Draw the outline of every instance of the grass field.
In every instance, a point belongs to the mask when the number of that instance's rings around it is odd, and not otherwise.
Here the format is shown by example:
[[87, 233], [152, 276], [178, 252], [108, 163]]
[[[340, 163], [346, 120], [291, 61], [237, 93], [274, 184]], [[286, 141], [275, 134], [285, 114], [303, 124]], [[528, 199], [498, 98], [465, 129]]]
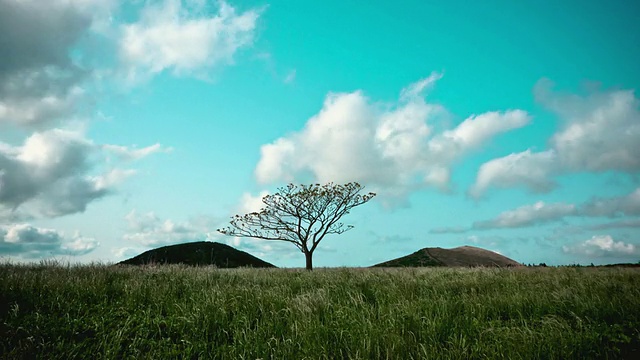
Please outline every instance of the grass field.
[[640, 358], [640, 269], [565, 268], [471, 269], [432, 268], [384, 269], [319, 269], [313, 272], [281, 269], [242, 269], [230, 270], [176, 266], [116, 267], [104, 266], [16, 265], [0, 265], [0, 357], [8, 359], [34, 358], [59, 359], [169, 359], [173, 358], [264, 359], [537, 359]]

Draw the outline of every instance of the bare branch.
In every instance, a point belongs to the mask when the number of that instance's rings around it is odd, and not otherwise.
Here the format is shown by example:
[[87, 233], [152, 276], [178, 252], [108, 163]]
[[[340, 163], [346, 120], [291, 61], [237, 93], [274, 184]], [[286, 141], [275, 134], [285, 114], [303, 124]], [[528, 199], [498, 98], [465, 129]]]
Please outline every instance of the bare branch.
[[292, 184], [279, 188], [275, 194], [263, 197], [262, 201], [265, 207], [259, 211], [232, 217], [229, 226], [217, 231], [230, 236], [250, 237], [266, 240], [277, 240], [293, 243], [307, 258], [307, 268], [311, 270], [311, 256], [322, 239], [329, 234], [341, 234], [354, 227], [338, 221], [354, 207], [364, 204], [374, 197], [376, 193], [359, 194], [365, 188], [358, 183], [353, 182], [342, 185], [332, 183], [324, 184], [296, 185]]

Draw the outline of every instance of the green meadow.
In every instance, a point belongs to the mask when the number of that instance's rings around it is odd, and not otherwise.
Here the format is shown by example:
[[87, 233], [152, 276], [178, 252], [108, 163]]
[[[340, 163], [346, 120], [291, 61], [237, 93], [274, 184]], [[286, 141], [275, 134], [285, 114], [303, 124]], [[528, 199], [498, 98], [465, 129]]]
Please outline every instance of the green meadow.
[[640, 359], [640, 270], [628, 268], [490, 268], [318, 269], [312, 272], [287, 269], [222, 269], [173, 265], [136, 267], [96, 265], [71, 266], [52, 263], [36, 265], [0, 264], [0, 359], [421, 359]]

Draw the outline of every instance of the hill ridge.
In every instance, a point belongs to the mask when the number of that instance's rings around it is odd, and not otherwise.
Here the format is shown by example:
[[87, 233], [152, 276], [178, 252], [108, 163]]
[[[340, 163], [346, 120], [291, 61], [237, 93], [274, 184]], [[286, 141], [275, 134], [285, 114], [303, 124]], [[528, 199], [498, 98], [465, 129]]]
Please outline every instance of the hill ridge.
[[202, 241], [184, 243], [164, 246], [146, 251], [132, 258], [122, 261], [117, 264], [124, 265], [143, 265], [152, 263], [159, 264], [182, 264], [196, 266], [201, 266], [212, 265], [222, 268], [252, 267], [259, 268], [274, 268], [275, 266], [246, 252], [234, 248], [228, 245], [216, 242]]
[[429, 247], [421, 249], [411, 254], [374, 265], [372, 267], [419, 267], [428, 266], [461, 267], [488, 266], [486, 267], [506, 267], [521, 266], [523, 265], [505, 256], [492, 251], [478, 247], [467, 245], [449, 249], [438, 247]]

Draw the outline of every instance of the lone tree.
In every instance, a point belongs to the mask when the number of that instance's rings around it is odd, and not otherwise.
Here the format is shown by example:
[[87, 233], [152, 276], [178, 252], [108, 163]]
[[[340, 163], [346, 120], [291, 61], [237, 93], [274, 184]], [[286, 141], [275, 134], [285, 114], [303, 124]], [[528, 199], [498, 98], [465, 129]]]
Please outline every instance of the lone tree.
[[254, 212], [243, 215], [236, 215], [231, 218], [230, 226], [217, 230], [225, 235], [284, 241], [292, 243], [306, 256], [306, 270], [312, 270], [313, 266], [312, 259], [313, 253], [322, 239], [328, 234], [341, 234], [354, 227], [340, 222], [340, 218], [349, 212], [352, 208], [365, 203], [374, 197], [376, 193], [360, 194], [364, 187], [354, 181], [343, 185], [331, 183], [326, 184], [296, 185], [292, 184], [279, 188], [275, 194], [263, 196], [264, 207], [258, 212]]

